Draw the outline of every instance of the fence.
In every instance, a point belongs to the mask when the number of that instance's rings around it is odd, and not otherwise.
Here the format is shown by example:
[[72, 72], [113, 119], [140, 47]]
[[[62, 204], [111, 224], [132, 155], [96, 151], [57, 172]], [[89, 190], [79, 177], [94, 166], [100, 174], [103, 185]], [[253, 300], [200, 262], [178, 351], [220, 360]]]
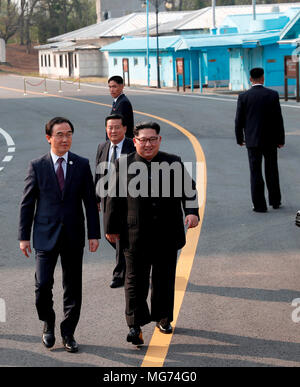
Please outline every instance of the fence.
[[[44, 79], [39, 82], [35, 83], [33, 83], [24, 77], [24, 95], [27, 95], [27, 85], [34, 87], [38, 87], [44, 84], [44, 93], [46, 94], [48, 93], [47, 86], [47, 79], [45, 76]], [[62, 87], [62, 83], [69, 84], [67, 85], [71, 85], [78, 84], [77, 91], [80, 91], [80, 76], [79, 78], [72, 81], [67, 80], [60, 77], [59, 78], [59, 88], [58, 92], [61, 93], [63, 92]]]

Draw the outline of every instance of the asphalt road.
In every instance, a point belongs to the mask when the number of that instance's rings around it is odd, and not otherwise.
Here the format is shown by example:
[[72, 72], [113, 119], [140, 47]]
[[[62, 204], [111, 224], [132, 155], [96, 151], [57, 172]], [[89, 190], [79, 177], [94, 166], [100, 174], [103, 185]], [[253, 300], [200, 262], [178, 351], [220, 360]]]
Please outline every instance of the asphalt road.
[[[250, 197], [249, 172], [246, 150], [236, 145], [234, 135], [234, 120], [236, 101], [235, 96], [187, 94], [132, 88], [126, 91], [136, 111], [152, 114], [180, 125], [197, 138], [205, 154], [207, 173], [205, 212], [192, 270], [173, 336], [164, 363], [164, 367], [225, 367], [300, 366], [300, 325], [291, 318], [299, 315], [292, 301], [300, 296], [300, 230], [294, 224], [295, 213], [300, 207], [300, 181], [299, 156], [300, 142], [299, 113], [300, 103], [281, 101], [286, 131], [286, 146], [278, 152], [283, 207], [279, 210], [270, 209], [266, 214], [253, 213]], [[0, 143], [0, 299], [5, 300], [0, 303], [0, 366], [113, 367], [140, 367], [144, 360], [154, 329], [153, 323], [144, 327], [145, 346], [138, 349], [126, 343], [127, 328], [124, 315], [124, 289], [109, 289], [114, 262], [114, 252], [102, 238], [99, 252], [92, 254], [86, 251], [84, 259], [82, 316], [76, 332], [76, 338], [80, 346], [80, 353], [72, 355], [65, 352], [59, 340], [51, 351], [44, 349], [41, 343], [42, 324], [37, 317], [34, 304], [34, 254], [28, 260], [20, 253], [17, 239], [18, 209], [28, 162], [49, 150], [44, 135], [44, 125], [53, 116], [62, 115], [71, 119], [75, 127], [72, 150], [89, 158], [93, 169], [97, 145], [105, 139], [104, 118], [110, 111], [111, 99], [105, 87], [82, 84], [79, 92], [76, 85], [63, 84], [63, 93], [58, 93], [58, 83], [52, 80], [47, 83], [49, 94], [43, 94], [43, 85], [39, 87], [27, 86], [28, 94], [23, 96], [23, 77], [0, 76]], [[161, 122], [163, 139], [161, 150], [179, 154], [184, 161], [196, 162], [196, 155], [188, 136], [165, 122]], [[58, 264], [55, 276], [54, 297], [58, 322], [62, 317], [61, 269]], [[141, 114], [135, 114], [136, 121], [149, 119]], [[103, 106], [83, 101], [96, 101]], [[5, 303], [6, 316], [2, 315]]]

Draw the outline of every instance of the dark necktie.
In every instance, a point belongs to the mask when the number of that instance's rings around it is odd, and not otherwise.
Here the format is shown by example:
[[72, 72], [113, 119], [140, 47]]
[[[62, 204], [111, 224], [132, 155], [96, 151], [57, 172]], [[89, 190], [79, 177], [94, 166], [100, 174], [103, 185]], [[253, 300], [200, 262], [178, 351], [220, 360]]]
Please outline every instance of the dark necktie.
[[63, 191], [64, 185], [64, 172], [62, 167], [62, 163], [64, 159], [63, 158], [59, 158], [58, 161], [58, 167], [56, 173], [59, 185], [61, 191]]
[[110, 162], [112, 163], [116, 163], [115, 162], [117, 158], [117, 145], [113, 145], [113, 151]]
[[116, 106], [116, 101], [113, 101], [112, 108], [112, 110], [115, 110]]

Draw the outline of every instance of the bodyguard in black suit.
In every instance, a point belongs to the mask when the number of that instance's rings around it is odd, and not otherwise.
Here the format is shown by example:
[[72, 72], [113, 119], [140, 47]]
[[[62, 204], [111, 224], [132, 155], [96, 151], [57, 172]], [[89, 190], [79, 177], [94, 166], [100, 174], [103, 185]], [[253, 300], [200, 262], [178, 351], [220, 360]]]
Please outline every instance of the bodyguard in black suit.
[[[106, 233], [107, 214], [106, 209], [106, 196], [101, 197], [99, 190], [97, 195], [97, 184], [109, 171], [109, 163], [114, 163], [122, 155], [135, 152], [135, 148], [132, 139], [125, 137], [126, 127], [123, 116], [116, 114], [108, 116], [105, 120], [106, 132], [109, 140], [99, 145], [97, 150], [96, 161], [96, 165], [95, 182], [97, 202], [100, 210], [100, 203], [101, 203], [104, 227], [104, 232]], [[116, 265], [113, 271], [113, 278], [110, 287], [113, 288], [117, 288], [124, 285], [126, 264], [124, 254], [120, 246], [119, 240], [115, 243], [110, 243], [116, 250]], [[103, 165], [103, 169], [101, 171], [101, 164]], [[101, 163], [107, 163], [106, 166]], [[107, 165], [108, 169], [104, 169]]]
[[78, 346], [74, 338], [74, 332], [78, 323], [80, 314], [82, 294], [82, 262], [85, 239], [84, 215], [82, 204], [84, 204], [87, 224], [87, 234], [89, 242], [89, 250], [94, 253], [99, 246], [100, 230], [99, 219], [92, 175], [88, 160], [70, 152], [74, 128], [70, 121], [61, 117], [55, 117], [46, 124], [46, 138], [51, 147], [50, 152], [43, 156], [30, 162], [28, 174], [25, 180], [25, 187], [20, 208], [19, 234], [20, 248], [27, 258], [31, 252], [30, 239], [33, 224], [33, 246], [36, 251], [36, 269], [35, 280], [36, 306], [39, 318], [44, 322], [42, 341], [47, 348], [51, 348], [55, 342], [54, 330], [55, 324], [55, 313], [53, 307], [52, 289], [54, 281], [54, 272], [58, 257], [60, 255], [63, 275], [64, 301], [64, 319], [60, 326], [64, 347], [69, 352], [77, 352]]
[[[185, 232], [183, 220], [183, 210], [185, 215], [185, 224], [189, 227], [197, 227], [199, 218], [195, 184], [184, 167], [180, 157], [159, 151], [161, 140], [160, 127], [157, 123], [149, 122], [137, 126], [134, 131], [135, 136], [133, 140], [137, 151], [116, 161], [116, 187], [107, 198], [107, 213], [106, 238], [114, 243], [119, 237], [124, 249], [126, 264], [125, 291], [126, 307], [126, 320], [130, 330], [126, 340], [136, 345], [143, 344], [142, 332], [140, 327], [155, 320], [160, 331], [164, 333], [172, 333], [171, 323], [173, 319], [174, 290], [177, 253], [185, 244]], [[151, 268], [151, 313], [147, 304]]]
[[267, 212], [267, 205], [264, 192], [264, 181], [262, 173], [262, 160], [264, 157], [265, 171], [265, 176], [268, 193], [269, 204], [275, 209], [279, 208], [281, 204], [281, 197], [277, 158], [277, 148], [283, 147], [285, 142], [285, 137], [283, 121], [278, 92], [264, 87], [264, 70], [261, 68], [253, 68], [250, 72], [250, 79], [252, 83], [252, 88], [245, 92], [240, 94], [238, 99], [235, 123], [235, 131], [237, 143], [242, 146], [246, 145], [248, 152], [251, 180], [251, 191], [253, 206], [253, 210], [257, 212]]
[[123, 116], [125, 124], [127, 128], [126, 135], [127, 138], [133, 138], [134, 119], [132, 106], [129, 100], [123, 92], [124, 86], [124, 82], [122, 76], [111, 76], [108, 81], [108, 85], [111, 95], [113, 99], [113, 103], [112, 108], [110, 114], [119, 114]]

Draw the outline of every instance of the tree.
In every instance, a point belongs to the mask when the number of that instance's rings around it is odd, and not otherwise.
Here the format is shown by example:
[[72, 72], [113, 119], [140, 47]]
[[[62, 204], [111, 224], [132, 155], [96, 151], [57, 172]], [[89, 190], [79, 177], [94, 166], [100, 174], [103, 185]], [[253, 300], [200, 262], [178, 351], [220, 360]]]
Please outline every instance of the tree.
[[0, 13], [0, 38], [4, 39], [5, 43], [7, 43], [10, 38], [15, 35], [15, 34], [19, 27], [19, 18], [18, 9], [16, 4], [11, 2], [11, 0], [2, 0], [1, 4]]

